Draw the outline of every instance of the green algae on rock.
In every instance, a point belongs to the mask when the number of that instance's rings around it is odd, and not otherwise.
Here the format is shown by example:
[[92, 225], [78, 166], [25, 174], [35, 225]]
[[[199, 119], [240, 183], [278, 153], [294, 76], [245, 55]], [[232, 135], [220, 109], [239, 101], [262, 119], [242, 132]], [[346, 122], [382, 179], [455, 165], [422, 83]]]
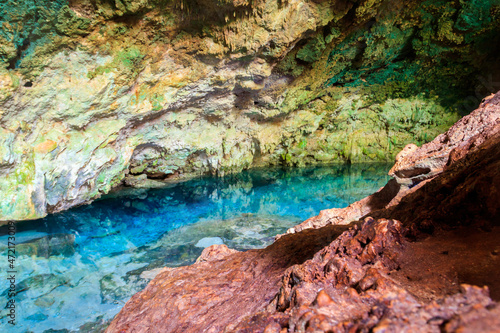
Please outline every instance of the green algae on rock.
[[[253, 2], [200, 0], [178, 1], [151, 0], [133, 1], [85, 0], [53, 1], [43, 6], [32, 0], [0, 3], [0, 143], [0, 220], [36, 218], [94, 200], [122, 183], [137, 186], [156, 186], [163, 180], [209, 173], [221, 175], [257, 166], [274, 165], [302, 165], [320, 163], [385, 161], [393, 159], [396, 152], [409, 143], [423, 144], [453, 124], [464, 111], [468, 96], [487, 95], [494, 83], [483, 84], [488, 73], [497, 74], [486, 66], [497, 54], [500, 5], [494, 1], [411, 1], [406, 3], [383, 1], [278, 1], [264, 0]], [[146, 151], [152, 147], [156, 150], [152, 156]]]

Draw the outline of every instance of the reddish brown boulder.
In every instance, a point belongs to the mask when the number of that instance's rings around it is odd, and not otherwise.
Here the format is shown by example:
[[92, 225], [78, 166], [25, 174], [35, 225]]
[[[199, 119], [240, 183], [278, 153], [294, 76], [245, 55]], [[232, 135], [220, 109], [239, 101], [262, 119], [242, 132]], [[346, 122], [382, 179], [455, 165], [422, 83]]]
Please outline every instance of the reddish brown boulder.
[[[425, 284], [421, 284], [420, 288], [426, 285], [433, 290], [437, 297], [430, 301], [419, 297], [412, 293], [420, 290], [408, 287], [413, 283], [407, 281], [407, 268], [400, 265], [411, 252], [411, 245], [404, 239], [402, 225], [398, 221], [368, 218], [360, 228], [355, 227], [344, 233], [340, 237], [303, 264], [290, 267], [283, 277], [280, 291], [267, 309], [243, 320], [233, 332], [358, 332], [455, 332], [458, 328], [471, 330], [480, 325], [487, 333], [500, 330], [496, 316], [500, 306], [489, 298], [487, 288], [481, 288], [468, 285], [456, 286], [450, 290], [443, 291], [440, 285], [433, 285], [434, 277]], [[485, 319], [491, 327], [480, 321]]]
[[389, 172], [389, 175], [395, 177], [398, 181], [398, 183], [411, 185], [434, 176], [441, 173], [446, 165], [449, 164], [450, 156], [451, 152], [456, 149], [468, 151], [486, 141], [489, 137], [495, 133], [494, 128], [500, 124], [500, 92], [485, 99], [479, 108], [461, 119], [455, 124], [445, 133], [440, 135], [433, 140], [419, 148], [414, 145], [409, 145], [400, 152], [396, 158], [396, 162]]
[[431, 231], [436, 228], [476, 225], [487, 229], [500, 224], [500, 123], [496, 128], [496, 133], [478, 147], [469, 151], [463, 158], [446, 167], [445, 171], [431, 181], [424, 184], [419, 190], [407, 194], [398, 205], [382, 210], [374, 211], [370, 215], [376, 217], [390, 217], [402, 220], [415, 231]]
[[202, 262], [214, 261], [221, 260], [230, 255], [231, 254], [236, 253], [239, 251], [233, 249], [229, 249], [226, 245], [213, 245], [204, 249], [201, 254], [197, 259], [197, 263]]

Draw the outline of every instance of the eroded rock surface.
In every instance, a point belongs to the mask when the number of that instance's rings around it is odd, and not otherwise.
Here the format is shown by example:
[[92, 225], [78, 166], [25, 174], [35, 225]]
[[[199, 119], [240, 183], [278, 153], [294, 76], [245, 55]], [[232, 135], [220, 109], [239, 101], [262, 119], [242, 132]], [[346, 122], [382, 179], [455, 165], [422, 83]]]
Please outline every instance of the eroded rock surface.
[[396, 162], [389, 172], [389, 175], [395, 178], [399, 183], [413, 185], [442, 173], [445, 166], [450, 164], [464, 156], [467, 152], [483, 143], [490, 137], [498, 132], [498, 126], [500, 123], [500, 92], [485, 99], [479, 108], [469, 115], [462, 118], [445, 133], [440, 135], [429, 143], [425, 144], [420, 148], [415, 145], [410, 145], [404, 148], [396, 157]]
[[489, 139], [477, 147], [466, 145], [451, 151], [465, 156], [447, 166], [444, 172], [432, 180], [425, 183], [417, 191], [413, 191], [401, 199], [399, 204], [386, 209], [372, 212], [371, 215], [377, 217], [390, 216], [403, 220], [417, 232], [417, 230], [431, 232], [436, 228], [476, 225], [487, 230], [500, 224], [500, 123], [493, 128]]
[[[162, 273], [143, 291], [135, 295], [110, 325], [107, 332], [145, 332], [149, 331], [176, 332], [344, 332], [388, 329], [392, 331], [454, 332], [459, 328], [471, 332], [478, 327], [484, 327], [487, 332], [494, 332], [500, 328], [497, 317], [500, 306], [489, 298], [488, 289], [461, 284], [446, 271], [429, 273], [425, 281], [411, 281], [415, 274], [404, 261], [413, 256], [413, 246], [405, 239], [403, 225], [395, 220], [367, 218], [363, 224], [354, 226], [304, 263], [285, 268], [290, 262], [280, 261], [288, 257], [281, 251], [288, 248], [282, 244], [293, 243], [295, 250], [310, 250], [310, 238], [339, 230], [332, 226], [317, 230], [307, 230], [300, 233], [283, 237], [268, 249], [235, 254], [218, 245], [205, 249], [203, 263]], [[215, 252], [215, 259], [204, 258]], [[274, 265], [268, 266], [271, 259]], [[294, 240], [303, 240], [300, 244]]]
[[458, 328], [471, 330], [474, 325], [481, 325], [481, 321], [486, 318], [493, 327], [485, 326], [490, 333], [499, 329], [496, 317], [500, 307], [488, 297], [488, 290], [463, 284], [458, 293], [445, 297], [439, 297], [428, 303], [420, 301], [403, 287], [405, 285], [390, 275], [400, 269], [399, 262], [407, 245], [402, 234], [402, 226], [398, 221], [367, 219], [360, 228], [356, 227], [344, 233], [334, 242], [317, 253], [312, 260], [288, 269], [283, 278], [281, 288], [274, 302], [264, 311], [244, 320], [234, 331], [240, 332], [377, 332], [386, 330], [394, 332], [408, 331], [423, 332], [455, 332]]

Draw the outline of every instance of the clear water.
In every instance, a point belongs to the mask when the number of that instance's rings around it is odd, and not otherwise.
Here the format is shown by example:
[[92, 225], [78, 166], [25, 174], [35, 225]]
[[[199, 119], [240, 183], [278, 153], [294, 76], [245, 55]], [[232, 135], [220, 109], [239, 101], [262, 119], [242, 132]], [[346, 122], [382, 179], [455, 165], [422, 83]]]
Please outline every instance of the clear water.
[[[223, 178], [201, 178], [173, 185], [166, 189], [121, 191], [88, 205], [50, 216], [44, 219], [17, 223], [17, 265], [16, 327], [7, 324], [6, 310], [2, 308], [0, 332], [41, 332], [54, 330], [88, 332], [100, 332], [133, 294], [145, 287], [161, 267], [186, 265], [194, 262], [206, 245], [222, 243], [239, 250], [265, 247], [271, 243], [274, 236], [327, 208], [343, 207], [374, 192], [387, 182], [389, 165], [357, 165], [320, 167], [289, 170], [276, 169], [254, 170]], [[7, 262], [7, 230], [5, 226], [0, 228], [0, 251], [2, 264]], [[8, 281], [4, 277], [0, 281], [0, 299], [6, 300]]]

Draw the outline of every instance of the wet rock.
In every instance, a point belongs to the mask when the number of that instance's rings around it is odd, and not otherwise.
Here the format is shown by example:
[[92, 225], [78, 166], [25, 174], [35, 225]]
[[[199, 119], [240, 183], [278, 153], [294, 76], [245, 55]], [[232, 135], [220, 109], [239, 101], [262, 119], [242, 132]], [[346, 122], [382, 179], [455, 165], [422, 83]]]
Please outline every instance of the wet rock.
[[27, 317], [27, 319], [33, 321], [37, 322], [42, 321], [48, 318], [49, 317], [45, 314], [41, 313], [38, 313]]
[[36, 299], [34, 303], [37, 306], [41, 308], [48, 308], [54, 304], [55, 300], [53, 297], [49, 296], [43, 296], [41, 297]]
[[98, 316], [95, 321], [86, 323], [86, 324], [80, 326], [79, 329], [80, 332], [97, 333], [105, 331], [111, 320], [107, 320], [103, 318], [105, 316]]
[[[31, 298], [36, 298], [44, 295], [49, 293], [55, 289], [62, 286], [70, 284], [70, 280], [65, 277], [53, 274], [39, 274], [25, 279], [19, 282], [16, 286], [16, 293], [22, 297], [26, 295], [21, 293], [29, 293]], [[8, 289], [2, 293], [2, 296], [6, 296], [8, 292]], [[48, 301], [50, 304], [50, 299]]]
[[133, 289], [135, 287], [132, 283], [128, 283], [121, 278], [113, 274], [109, 274], [102, 277], [99, 282], [100, 286], [101, 297], [102, 303], [113, 303], [117, 301], [127, 297], [130, 293], [130, 289]]
[[[219, 220], [205, 220], [192, 224], [186, 225], [166, 233], [151, 249], [159, 247], [168, 248], [173, 248], [181, 246], [190, 246], [200, 248], [204, 248], [213, 244], [225, 244], [234, 249], [241, 250], [262, 248], [272, 243], [276, 234], [284, 231], [288, 227], [296, 224], [299, 220], [298, 218], [288, 217], [247, 214], [243, 214], [234, 218]], [[178, 237], [182, 233], [182, 238]]]
[[[43, 237], [48, 236], [48, 234], [44, 232], [34, 231], [24, 231], [22, 232], [16, 232], [16, 240], [18, 244], [25, 243], [29, 243], [30, 241], [38, 239]], [[5, 235], [0, 237], [0, 248], [2, 248], [7, 245], [8, 245], [8, 239], [9, 235]]]

